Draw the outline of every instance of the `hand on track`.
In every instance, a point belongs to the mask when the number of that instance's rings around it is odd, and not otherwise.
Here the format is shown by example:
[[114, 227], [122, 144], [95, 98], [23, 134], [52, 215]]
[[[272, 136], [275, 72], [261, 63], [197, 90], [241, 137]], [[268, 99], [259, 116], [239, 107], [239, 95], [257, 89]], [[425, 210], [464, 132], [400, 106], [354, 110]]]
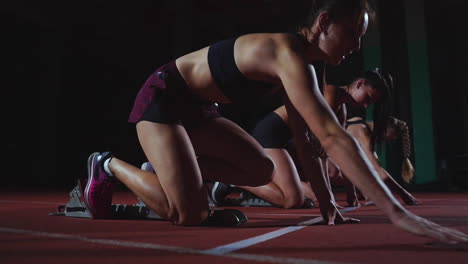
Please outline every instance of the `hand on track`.
[[391, 220], [395, 225], [407, 231], [418, 235], [432, 238], [442, 242], [452, 244], [456, 244], [461, 242], [468, 243], [468, 235], [452, 228], [444, 227], [429, 220], [418, 216], [408, 211], [404, 211], [404, 212], [397, 217], [398, 218]]
[[359, 219], [344, 217], [339, 210], [335, 207], [333, 208], [335, 209], [328, 210], [326, 218], [324, 218], [324, 222], [331, 226], [335, 225], [336, 224], [342, 224], [359, 223], [360, 221]]

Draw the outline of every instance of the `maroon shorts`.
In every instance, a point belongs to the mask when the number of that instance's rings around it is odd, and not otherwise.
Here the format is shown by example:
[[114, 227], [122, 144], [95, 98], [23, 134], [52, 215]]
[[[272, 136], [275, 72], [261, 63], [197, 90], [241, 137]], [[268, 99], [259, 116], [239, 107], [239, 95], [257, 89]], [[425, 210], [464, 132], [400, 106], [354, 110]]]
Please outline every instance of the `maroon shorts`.
[[186, 84], [176, 66], [175, 60], [158, 68], [146, 81], [140, 90], [135, 100], [134, 105], [129, 117], [128, 121], [132, 123], [137, 123], [143, 120], [159, 123], [172, 124], [180, 124], [186, 126], [193, 126], [205, 120], [214, 118], [221, 117], [215, 103], [205, 102], [195, 96]]

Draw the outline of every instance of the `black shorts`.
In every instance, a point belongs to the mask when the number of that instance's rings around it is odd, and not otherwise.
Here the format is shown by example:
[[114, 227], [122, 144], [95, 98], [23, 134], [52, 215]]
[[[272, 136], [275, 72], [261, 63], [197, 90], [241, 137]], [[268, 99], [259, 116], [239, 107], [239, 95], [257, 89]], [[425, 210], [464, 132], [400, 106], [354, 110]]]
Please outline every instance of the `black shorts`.
[[292, 135], [290, 130], [288, 126], [279, 115], [274, 112], [271, 112], [263, 118], [255, 127], [252, 131], [252, 136], [259, 142], [262, 147], [267, 148], [287, 148], [288, 144], [292, 140]]
[[193, 126], [205, 120], [220, 117], [216, 104], [211, 102], [205, 102], [193, 95], [191, 91], [180, 74], [174, 61], [169, 63], [158, 68], [147, 80], [137, 95], [133, 108], [128, 120], [129, 122], [134, 123], [144, 120], [157, 123], [172, 124], [180, 124], [186, 126]]

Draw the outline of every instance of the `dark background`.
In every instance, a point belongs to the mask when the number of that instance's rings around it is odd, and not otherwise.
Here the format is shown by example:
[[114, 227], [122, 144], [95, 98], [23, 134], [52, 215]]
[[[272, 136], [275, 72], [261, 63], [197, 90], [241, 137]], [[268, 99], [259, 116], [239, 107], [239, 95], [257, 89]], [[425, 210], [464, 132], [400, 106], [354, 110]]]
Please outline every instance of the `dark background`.
[[[2, 21], [3, 111], [5, 118], [2, 126], [3, 150], [3, 188], [14, 190], [41, 187], [71, 187], [78, 177], [86, 174], [86, 158], [91, 152], [111, 150], [120, 158], [138, 166], [145, 160], [137, 140], [134, 126], [126, 121], [135, 96], [145, 79], [159, 66], [188, 52], [204, 47], [215, 41], [243, 33], [288, 31], [305, 13], [308, 1], [264, 0], [204, 0], [118, 1], [114, 0], [78, 1], [31, 1], [19, 0], [1, 4]], [[465, 182], [459, 180], [460, 173], [468, 178], [465, 171], [459, 171], [467, 162], [458, 156], [468, 154], [468, 99], [466, 75], [467, 69], [467, 5], [465, 0], [448, 0], [444, 1], [425, 1], [425, 13], [431, 89], [433, 96], [433, 118], [434, 130], [438, 174], [440, 181], [437, 186], [441, 190], [464, 186]], [[402, 0], [380, 0], [378, 18], [381, 44], [383, 68], [395, 74], [397, 86], [395, 106], [396, 114], [411, 124], [412, 117], [409, 106], [409, 83], [405, 25]], [[363, 69], [362, 52], [358, 52], [339, 68], [335, 69], [336, 75], [345, 78], [347, 74]]]

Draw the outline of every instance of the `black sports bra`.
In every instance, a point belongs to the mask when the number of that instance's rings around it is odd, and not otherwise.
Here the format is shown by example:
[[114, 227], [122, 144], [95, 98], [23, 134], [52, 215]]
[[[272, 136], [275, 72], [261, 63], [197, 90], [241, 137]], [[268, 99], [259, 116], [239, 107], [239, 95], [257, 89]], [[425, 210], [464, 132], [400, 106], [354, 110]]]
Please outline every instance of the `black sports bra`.
[[226, 96], [234, 103], [250, 101], [258, 99], [272, 90], [274, 85], [270, 83], [263, 82], [247, 79], [240, 71], [235, 63], [234, 52], [234, 45], [237, 37], [215, 43], [209, 47], [208, 54], [208, 64], [213, 77], [217, 84]]

